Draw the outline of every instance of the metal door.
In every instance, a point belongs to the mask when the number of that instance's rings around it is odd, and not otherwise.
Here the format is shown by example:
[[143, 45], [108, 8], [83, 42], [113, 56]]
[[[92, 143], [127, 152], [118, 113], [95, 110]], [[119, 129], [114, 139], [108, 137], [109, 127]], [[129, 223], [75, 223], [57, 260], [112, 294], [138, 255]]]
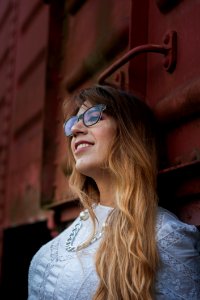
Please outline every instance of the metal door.
[[173, 1], [157, 1], [146, 2], [145, 6], [139, 1], [132, 1], [132, 14], [130, 30], [130, 45], [131, 49], [122, 57], [101, 74], [98, 82], [103, 83], [111, 75], [118, 70], [119, 74], [123, 74], [118, 69], [125, 63], [129, 62], [129, 71], [128, 76], [130, 89], [145, 99], [149, 104], [153, 110], [163, 129], [163, 140], [164, 146], [162, 150], [162, 157], [159, 176], [159, 189], [160, 203], [176, 213], [183, 220], [192, 224], [200, 225], [200, 180], [199, 176], [200, 156], [200, 120], [199, 116], [200, 106], [199, 96], [200, 90], [200, 80], [199, 55], [200, 43], [198, 34], [200, 6], [200, 1]]
[[139, 1], [132, 0], [132, 14], [130, 44], [132, 49], [139, 45], [146, 45], [151, 44], [163, 47], [173, 47], [170, 51], [162, 54], [156, 53], [142, 54], [130, 61], [129, 70], [129, 76], [130, 88], [138, 93], [143, 95], [154, 111], [160, 123], [165, 131], [165, 150], [162, 163], [160, 170], [159, 180], [162, 204], [174, 211], [180, 218], [189, 223], [200, 225], [200, 117], [200, 58], [199, 54], [200, 48], [200, 40], [199, 35], [200, 21], [199, 17], [200, 11], [200, 1], [186, 1], [150, 0], [145, 5]]

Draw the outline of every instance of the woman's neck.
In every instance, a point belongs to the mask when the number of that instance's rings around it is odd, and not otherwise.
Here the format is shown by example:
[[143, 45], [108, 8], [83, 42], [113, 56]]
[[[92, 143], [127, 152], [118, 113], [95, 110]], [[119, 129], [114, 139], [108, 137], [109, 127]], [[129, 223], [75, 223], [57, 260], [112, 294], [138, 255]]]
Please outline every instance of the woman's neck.
[[115, 193], [116, 191], [114, 181], [111, 177], [112, 176], [104, 176], [103, 178], [96, 180], [96, 183], [98, 187], [100, 195], [100, 204], [102, 205], [114, 207], [115, 205]]

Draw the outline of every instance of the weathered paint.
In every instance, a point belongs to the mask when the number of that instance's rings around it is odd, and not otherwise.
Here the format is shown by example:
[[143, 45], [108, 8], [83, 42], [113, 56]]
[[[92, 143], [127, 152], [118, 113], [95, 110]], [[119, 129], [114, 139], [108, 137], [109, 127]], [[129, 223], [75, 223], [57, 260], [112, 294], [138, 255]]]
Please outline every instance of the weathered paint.
[[[200, 90], [199, 53], [200, 47], [199, 26], [200, 1], [179, 1], [161, 0], [146, 1], [134, 0], [101, 0], [74, 1], [9, 0], [0, 2], [0, 117], [1, 121], [0, 132], [0, 240], [3, 229], [22, 224], [35, 223], [42, 219], [48, 219], [47, 225], [52, 234], [56, 234], [58, 224], [70, 222], [79, 213], [79, 207], [73, 201], [75, 197], [70, 190], [66, 174], [66, 142], [62, 130], [63, 119], [61, 109], [63, 97], [69, 97], [78, 89], [96, 82], [105, 69], [113, 64], [130, 50], [142, 45], [163, 45], [163, 38], [167, 32], [173, 31], [177, 32], [177, 55], [176, 68], [170, 73], [163, 68], [163, 55], [156, 53], [141, 54], [114, 72], [110, 79], [116, 85], [129, 89], [142, 96], [153, 109], [160, 123], [166, 129], [164, 158], [159, 176], [161, 194], [167, 192], [162, 200], [165, 205], [175, 211], [185, 222], [200, 225], [200, 177], [199, 173], [200, 151], [199, 135]], [[46, 216], [45, 208], [52, 208], [55, 213]]]
[[1, 2], [0, 10], [2, 14], [0, 17], [1, 28], [0, 26], [1, 41], [0, 60], [3, 66], [0, 72], [0, 78], [4, 78], [5, 84], [1, 85], [0, 91], [4, 113], [3, 127], [1, 126], [4, 132], [1, 136], [3, 139], [3, 145], [1, 149], [4, 171], [2, 170], [2, 178], [4, 178], [4, 184], [5, 193], [1, 192], [1, 198], [4, 204], [4, 217], [2, 223], [4, 227], [14, 226], [31, 222], [45, 218], [45, 214], [41, 211], [40, 204], [42, 148], [43, 130], [43, 118], [42, 114], [44, 105], [45, 89], [45, 81], [47, 50], [48, 36], [48, 7], [38, 0], [31, 1], [31, 4], [24, 0], [16, 1], [11, 1]]

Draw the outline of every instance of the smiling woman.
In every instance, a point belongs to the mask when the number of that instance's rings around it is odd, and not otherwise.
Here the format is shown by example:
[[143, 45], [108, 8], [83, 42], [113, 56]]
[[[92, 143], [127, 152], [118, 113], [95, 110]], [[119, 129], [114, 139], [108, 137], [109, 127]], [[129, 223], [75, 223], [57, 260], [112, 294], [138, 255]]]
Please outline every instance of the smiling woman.
[[[92, 106], [88, 99], [80, 108], [78, 112], [78, 117], [84, 115], [83, 121], [79, 121], [72, 125], [71, 130], [72, 133], [71, 148], [75, 161], [76, 169], [78, 171], [83, 175], [91, 177], [96, 182], [101, 179], [102, 175], [108, 179], [107, 183], [109, 184], [111, 178], [111, 174], [108, 168], [105, 167], [108, 156], [109, 151], [116, 135], [117, 126], [116, 122], [112, 116], [107, 115], [105, 110], [106, 106], [104, 105]], [[101, 114], [104, 108], [105, 113]], [[84, 123], [84, 117], [86, 120]]]
[[68, 152], [70, 156], [72, 171], [70, 178], [70, 184], [79, 198], [84, 210], [72, 225], [38, 251], [31, 262], [29, 273], [29, 300], [39, 299], [120, 300], [175, 300], [179, 299], [194, 300], [200, 299], [200, 258], [199, 254], [200, 236], [196, 227], [183, 223], [174, 215], [168, 211], [158, 206], [158, 201], [156, 189], [158, 160], [156, 136], [156, 123], [152, 113], [146, 104], [129, 93], [107, 86], [95, 86], [81, 91], [68, 105], [75, 104], [74, 113], [64, 122], [64, 130], [68, 140]]

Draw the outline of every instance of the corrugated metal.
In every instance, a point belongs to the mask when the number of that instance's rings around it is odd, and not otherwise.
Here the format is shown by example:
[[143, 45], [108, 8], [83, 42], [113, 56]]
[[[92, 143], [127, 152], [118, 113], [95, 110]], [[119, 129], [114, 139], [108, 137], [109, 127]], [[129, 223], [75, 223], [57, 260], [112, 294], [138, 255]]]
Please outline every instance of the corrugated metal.
[[[161, 124], [163, 124], [166, 134], [165, 138], [164, 159], [161, 172], [162, 186], [162, 195], [167, 191], [168, 199], [165, 199], [165, 205], [176, 211], [179, 216], [187, 222], [200, 225], [200, 214], [198, 213], [200, 208], [200, 175], [197, 171], [200, 159], [200, 125], [199, 121], [200, 109], [200, 86], [199, 53], [200, 49], [199, 34], [200, 18], [199, 20], [200, 6], [200, 1], [177, 1], [172, 4], [171, 1], [148, 1], [148, 8], [141, 19], [134, 18], [139, 10], [142, 12], [143, 8], [138, 1], [132, 1], [133, 5], [132, 12], [132, 34], [131, 39], [134, 46], [138, 41], [144, 44], [152, 43], [157, 44], [162, 43], [163, 38], [168, 31], [173, 30], [177, 31], [177, 61], [175, 70], [171, 73], [166, 72], [163, 66], [163, 58], [161, 55], [153, 54], [144, 55], [130, 64], [130, 86], [134, 90], [143, 95], [154, 110]], [[142, 35], [140, 36], [141, 31], [137, 31], [138, 26], [142, 31]], [[196, 214], [190, 213], [195, 210], [196, 208]], [[137, 6], [137, 12], [133, 9]]]
[[[130, 34], [130, 41], [131, 49], [102, 73], [99, 78], [100, 83], [107, 81], [109, 77], [115, 72], [119, 74], [121, 66], [129, 62], [129, 73], [130, 77], [129, 85], [131, 90], [140, 95], [153, 109], [160, 123], [159, 128], [163, 127], [162, 137], [163, 139], [163, 148], [162, 161], [160, 167], [160, 177], [159, 182], [160, 200], [161, 204], [175, 211], [179, 217], [187, 222], [200, 225], [200, 214], [197, 219], [197, 213], [195, 213], [194, 219], [191, 212], [198, 206], [200, 211], [200, 174], [195, 171], [200, 161], [200, 142], [199, 138], [200, 130], [200, 120], [199, 73], [198, 62], [195, 58], [198, 54], [200, 45], [196, 45], [198, 38], [200, 3], [175, 3], [172, 6], [167, 0], [146, 3], [145, 7], [138, 1], [132, 1], [132, 19]], [[186, 166], [190, 166], [190, 175]], [[194, 18], [189, 18], [191, 13]], [[190, 212], [187, 218], [187, 211]], [[143, 54], [148, 52], [148, 56]], [[188, 35], [190, 44], [188, 44]], [[172, 183], [175, 177], [176, 181]]]
[[[3, 135], [5, 145], [5, 135], [7, 138], [7, 150], [5, 147], [8, 161], [4, 177], [6, 177], [4, 184], [6, 191], [2, 198], [4, 203], [4, 227], [30, 222], [45, 217], [40, 208], [40, 189], [43, 133], [43, 114], [45, 94], [45, 82], [48, 36], [48, 7], [38, 0], [29, 2], [21, 0], [19, 1], [7, 1], [7, 6], [1, 2], [1, 7], [0, 11], [3, 11], [1, 21], [2, 24], [1, 29], [2, 34], [1, 38], [7, 42], [1, 44], [1, 61], [4, 66], [0, 72], [0, 77], [7, 81], [6, 83], [1, 86], [1, 104], [4, 100], [4, 113], [6, 121], [10, 116], [9, 123], [9, 133]], [[6, 127], [6, 122], [4, 122], [4, 127]]]
[[158, 0], [152, 1], [128, 0], [46, 1], [9, 0], [0, 2], [0, 118], [1, 122], [0, 131], [0, 245], [3, 229], [22, 224], [26, 224], [47, 218], [43, 208], [52, 207], [56, 213], [49, 215], [48, 228], [55, 234], [57, 224], [72, 220], [80, 210], [68, 186], [66, 163], [66, 142], [62, 130], [62, 117], [61, 106], [63, 98], [71, 95], [75, 90], [96, 82], [103, 71], [130, 50], [140, 45], [151, 44], [162, 45], [166, 32], [173, 31], [177, 32], [177, 62], [173, 72], [167, 72], [163, 66], [163, 55], [153, 53], [140, 55], [115, 72], [109, 80], [124, 88], [129, 88], [145, 98], [154, 110], [161, 124], [165, 126], [166, 133], [162, 167], [160, 171], [160, 182], [161, 194], [167, 190], [164, 201], [167, 206], [175, 210], [182, 219], [192, 224], [200, 224], [200, 183], [199, 179], [200, 145], [199, 134], [200, 90], [199, 53], [200, 1], [178, 1]]

